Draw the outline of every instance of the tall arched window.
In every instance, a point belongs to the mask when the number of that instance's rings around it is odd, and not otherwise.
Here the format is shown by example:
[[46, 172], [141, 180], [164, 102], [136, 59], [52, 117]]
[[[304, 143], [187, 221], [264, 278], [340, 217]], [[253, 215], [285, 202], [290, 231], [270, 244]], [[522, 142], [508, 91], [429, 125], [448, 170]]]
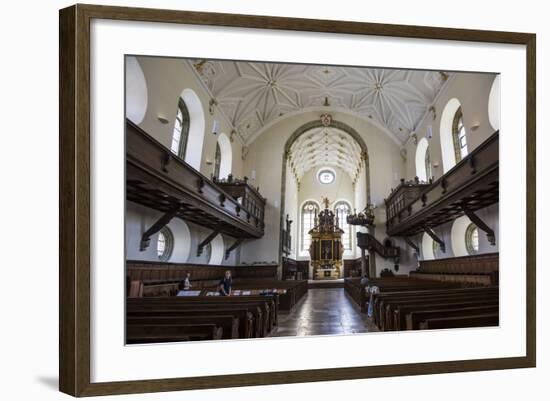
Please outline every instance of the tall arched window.
[[185, 159], [186, 152], [189, 135], [190, 120], [188, 108], [182, 98], [180, 97], [178, 102], [178, 106], [172, 141], [171, 149], [173, 153], [179, 156], [180, 158]]
[[220, 160], [219, 161], [219, 169], [217, 178], [227, 178], [232, 171], [232, 147], [230, 138], [226, 134], [222, 133], [218, 137], [217, 143], [216, 154], [216, 161]]
[[215, 158], [214, 165], [214, 170], [213, 175], [216, 179], [220, 178], [221, 155], [221, 149], [218, 141], [216, 144]]
[[316, 203], [312, 201], [307, 201], [303, 206], [301, 212], [301, 251], [308, 251], [311, 243], [311, 238], [309, 232], [314, 226], [315, 215], [319, 212], [319, 207]]
[[338, 201], [334, 206], [334, 212], [337, 217], [339, 221], [339, 225], [344, 231], [342, 238], [342, 243], [345, 250], [352, 250], [352, 231], [351, 226], [347, 223], [346, 219], [347, 215], [351, 212], [351, 207], [349, 203], [345, 201]]
[[424, 137], [418, 141], [415, 158], [416, 174], [420, 181], [428, 182], [432, 175], [430, 158], [429, 151], [429, 144], [427, 139]]
[[453, 121], [452, 132], [454, 149], [455, 155], [455, 160], [457, 164], [460, 161], [468, 154], [466, 134], [466, 130], [464, 125], [462, 111], [461, 107], [459, 107], [455, 114]]
[[425, 157], [424, 161], [426, 174], [426, 181], [428, 181], [433, 177], [432, 172], [431, 159], [430, 155], [430, 151], [429, 146], [427, 149], [426, 147]]

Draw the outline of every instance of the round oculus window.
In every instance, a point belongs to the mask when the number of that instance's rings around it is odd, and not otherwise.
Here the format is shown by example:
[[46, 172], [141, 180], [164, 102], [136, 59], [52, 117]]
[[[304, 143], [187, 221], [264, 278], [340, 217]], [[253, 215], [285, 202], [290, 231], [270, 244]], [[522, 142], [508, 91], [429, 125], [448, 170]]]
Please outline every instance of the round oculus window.
[[325, 184], [331, 184], [335, 179], [335, 174], [333, 171], [326, 169], [319, 171], [318, 175], [318, 179], [320, 183]]

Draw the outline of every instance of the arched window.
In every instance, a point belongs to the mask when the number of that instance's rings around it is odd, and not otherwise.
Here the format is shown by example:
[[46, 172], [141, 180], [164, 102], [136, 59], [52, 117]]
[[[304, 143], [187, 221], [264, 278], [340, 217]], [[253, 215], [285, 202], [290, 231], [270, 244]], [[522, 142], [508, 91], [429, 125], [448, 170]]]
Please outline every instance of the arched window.
[[301, 212], [301, 251], [308, 251], [310, 246], [311, 238], [309, 232], [314, 226], [315, 215], [319, 212], [319, 207], [316, 203], [312, 201], [307, 201], [303, 206]]
[[232, 147], [230, 138], [222, 132], [218, 137], [215, 156], [215, 171], [216, 177], [221, 179], [226, 178], [231, 174], [232, 166]]
[[180, 97], [178, 102], [178, 106], [175, 124], [173, 133], [171, 149], [173, 153], [179, 156], [180, 158], [185, 159], [187, 146], [189, 135], [190, 120], [188, 108], [182, 98]]
[[426, 181], [428, 181], [433, 177], [432, 173], [431, 160], [430, 155], [430, 151], [429, 147], [426, 149], [424, 161], [426, 174]]
[[471, 223], [466, 230], [465, 237], [466, 249], [470, 255], [474, 255], [478, 253], [479, 249], [479, 232], [478, 228], [475, 224]]
[[325, 184], [330, 184], [334, 182], [335, 178], [335, 174], [334, 170], [327, 168], [322, 168], [318, 173], [318, 179], [320, 183]]
[[346, 219], [347, 215], [351, 212], [351, 207], [348, 202], [344, 201], [338, 201], [334, 206], [334, 212], [337, 217], [339, 221], [339, 225], [344, 231], [342, 238], [342, 243], [345, 250], [352, 250], [352, 231], [351, 226], [347, 223]]
[[416, 170], [416, 174], [420, 181], [428, 182], [432, 175], [431, 164], [429, 150], [429, 144], [427, 139], [424, 137], [418, 141], [415, 158]]
[[174, 238], [172, 233], [170, 229], [165, 226], [159, 231], [157, 241], [157, 255], [160, 260], [165, 262], [169, 260], [172, 254], [173, 249], [174, 245]]
[[221, 151], [219, 143], [217, 141], [216, 146], [215, 156], [214, 165], [214, 170], [213, 175], [216, 179], [220, 178], [221, 155]]
[[462, 111], [461, 107], [459, 107], [454, 116], [452, 129], [453, 143], [455, 155], [455, 160], [457, 164], [460, 161], [468, 154], [466, 134], [466, 130], [464, 125]]

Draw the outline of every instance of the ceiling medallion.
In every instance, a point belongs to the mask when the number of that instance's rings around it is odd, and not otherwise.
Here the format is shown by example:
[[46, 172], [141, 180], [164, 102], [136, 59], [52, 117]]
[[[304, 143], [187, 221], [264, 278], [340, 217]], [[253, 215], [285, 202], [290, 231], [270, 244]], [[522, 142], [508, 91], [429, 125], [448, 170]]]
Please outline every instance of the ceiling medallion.
[[332, 123], [332, 116], [329, 114], [326, 113], [321, 115], [320, 120], [323, 126], [325, 127], [329, 127]]

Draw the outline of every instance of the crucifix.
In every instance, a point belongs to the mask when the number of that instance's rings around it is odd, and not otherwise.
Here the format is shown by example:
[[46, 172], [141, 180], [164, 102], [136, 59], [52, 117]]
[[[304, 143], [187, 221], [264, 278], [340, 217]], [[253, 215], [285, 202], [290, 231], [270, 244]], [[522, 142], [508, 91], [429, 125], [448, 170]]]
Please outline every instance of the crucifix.
[[329, 197], [322, 197], [322, 202], [325, 206], [325, 209], [328, 209], [329, 207], [330, 202], [328, 198]]

